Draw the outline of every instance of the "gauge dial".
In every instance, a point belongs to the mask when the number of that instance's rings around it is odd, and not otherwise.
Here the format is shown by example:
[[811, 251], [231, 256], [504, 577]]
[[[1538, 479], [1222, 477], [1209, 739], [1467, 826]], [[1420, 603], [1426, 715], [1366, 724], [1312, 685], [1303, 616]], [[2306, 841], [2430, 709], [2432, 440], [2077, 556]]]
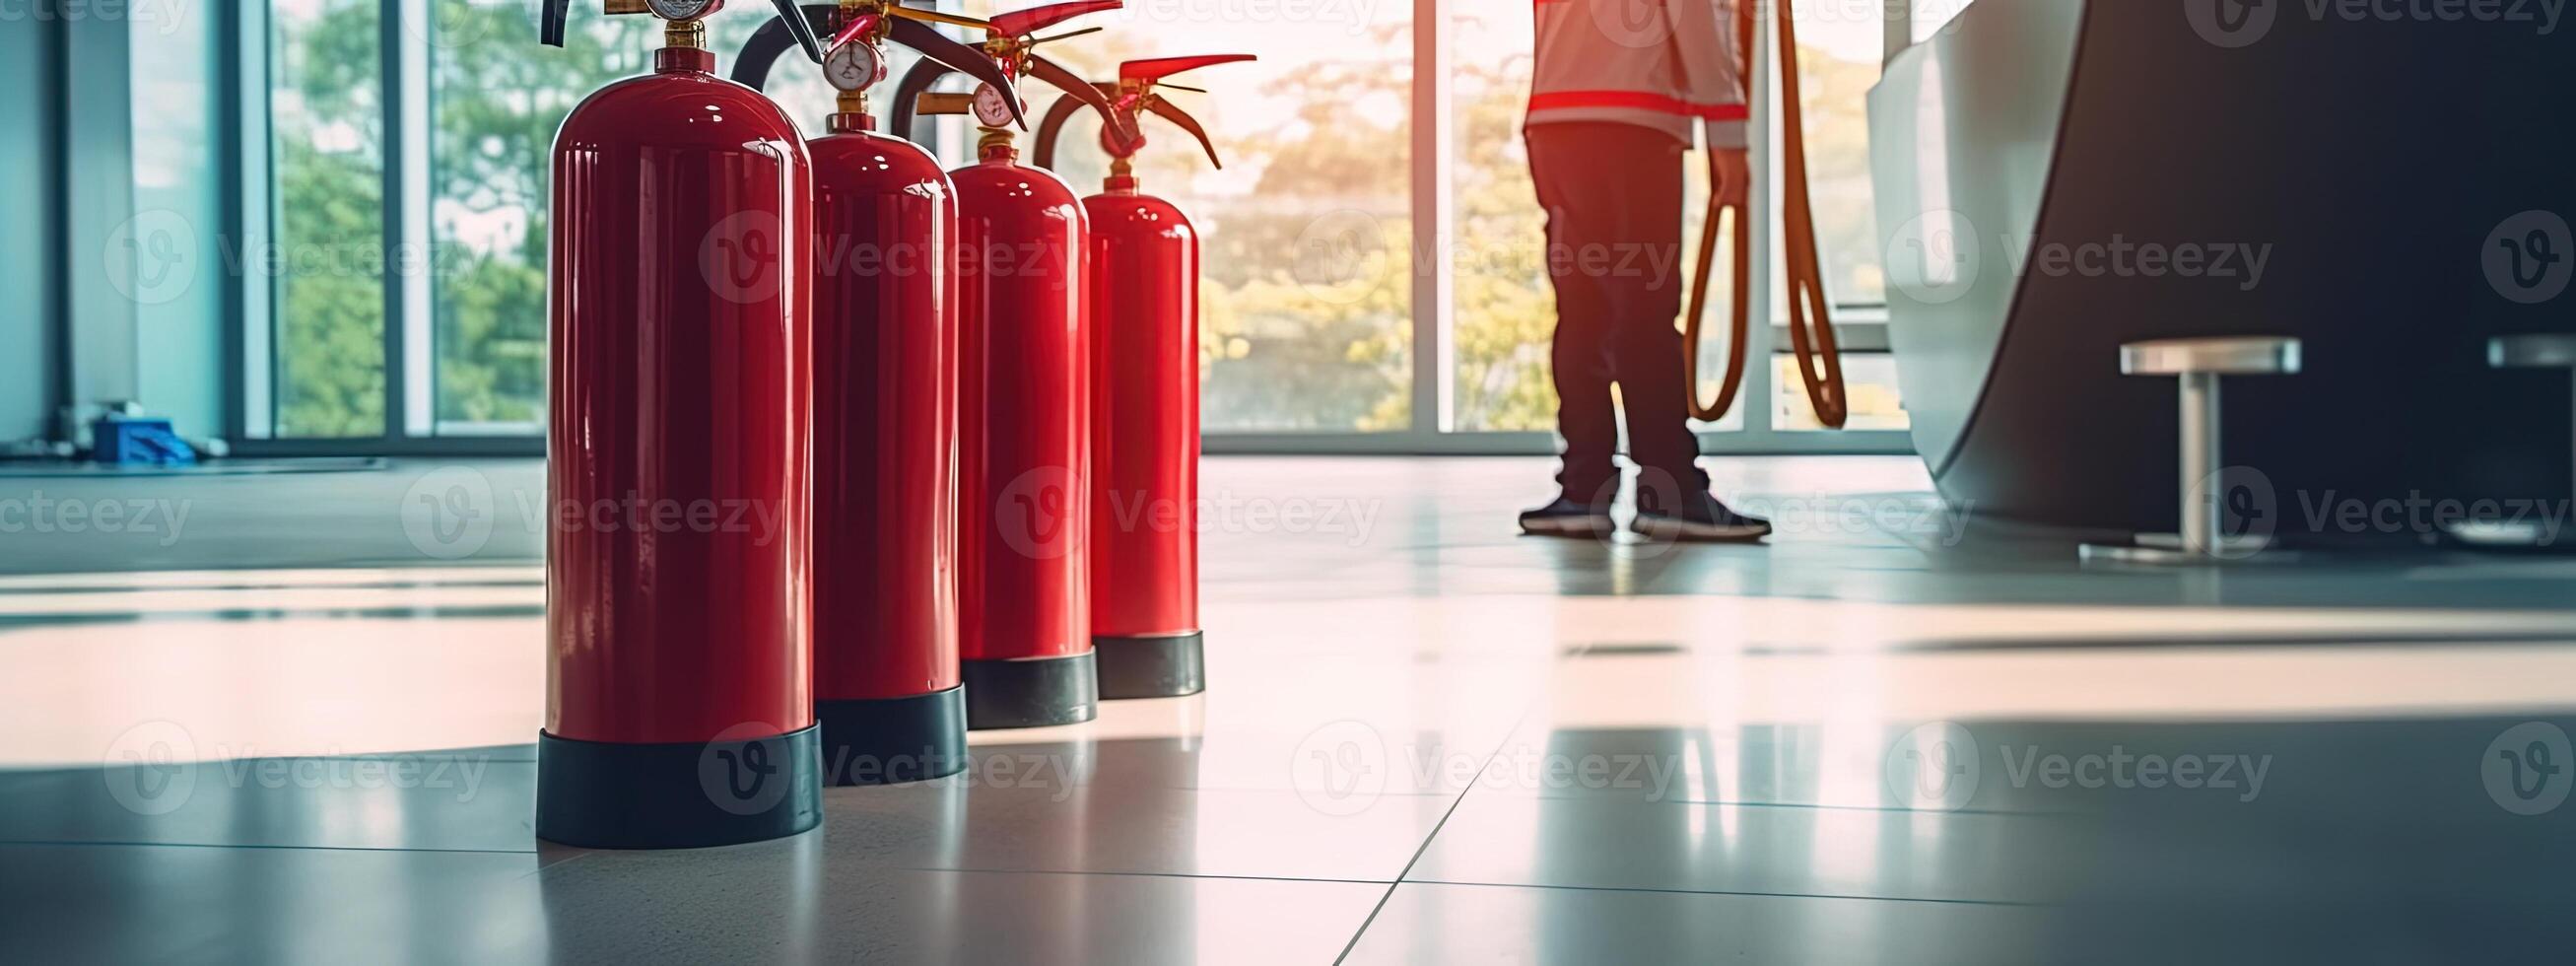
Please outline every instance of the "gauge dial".
[[855, 91], [862, 90], [882, 80], [884, 76], [884, 64], [873, 45], [863, 41], [853, 41], [831, 51], [826, 57], [823, 65], [825, 77], [831, 86], [840, 91]]
[[1004, 127], [1012, 124], [1012, 112], [1005, 94], [989, 84], [979, 85], [973, 97], [973, 112], [978, 122], [988, 127]]
[[648, 6], [653, 14], [662, 19], [674, 21], [684, 21], [701, 19], [714, 10], [719, 0], [648, 0]]

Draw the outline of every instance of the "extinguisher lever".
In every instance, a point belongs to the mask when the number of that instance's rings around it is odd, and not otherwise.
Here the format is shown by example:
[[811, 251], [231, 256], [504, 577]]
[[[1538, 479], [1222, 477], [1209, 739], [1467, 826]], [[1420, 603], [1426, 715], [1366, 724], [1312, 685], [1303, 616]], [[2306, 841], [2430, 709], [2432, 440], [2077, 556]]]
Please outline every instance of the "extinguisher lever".
[[1029, 54], [1029, 74], [1062, 90], [1074, 99], [1099, 111], [1112, 130], [1109, 136], [1120, 143], [1135, 140], [1134, 119], [1115, 109], [1108, 95], [1097, 85], [1084, 81], [1064, 67], [1039, 55]]
[[1145, 107], [1150, 111], [1188, 132], [1198, 141], [1214, 168], [1222, 170], [1222, 163], [1209, 135], [1196, 119], [1159, 96], [1147, 95]]
[[990, 17], [994, 36], [1027, 37], [1038, 31], [1079, 15], [1122, 7], [1124, 0], [1070, 0], [996, 14]]
[[[903, 82], [908, 84], [932, 62], [946, 69], [934, 71], [923, 84], [923, 89], [949, 71], [966, 74], [1005, 93], [1011, 90], [1010, 79], [1000, 66], [976, 48], [953, 39], [926, 23], [897, 16], [889, 22], [891, 39], [921, 54], [925, 61], [916, 63]], [[1015, 121], [1025, 127], [1020, 105], [1013, 98], [1009, 108]], [[909, 115], [912, 98], [899, 96], [897, 110]], [[903, 131], [908, 129], [899, 126], [894, 130]]]
[[899, 81], [887, 128], [899, 136], [907, 136], [921, 96], [950, 72], [963, 73], [1003, 93], [1013, 120], [1025, 129], [1027, 122], [1010, 80], [998, 64], [978, 50], [949, 38], [926, 24], [898, 17], [889, 21], [892, 39], [924, 55]]
[[1256, 60], [1251, 54], [1219, 54], [1129, 60], [1119, 66], [1119, 82], [1086, 85], [1105, 97], [1094, 97], [1058, 81], [1057, 86], [1066, 88], [1069, 96], [1054, 102], [1042, 121], [1032, 159], [1038, 167], [1052, 167], [1056, 141], [1066, 121], [1085, 104], [1100, 112], [1107, 126], [1102, 144], [1114, 155], [1126, 158], [1143, 146], [1142, 132], [1137, 123], [1139, 114], [1147, 111], [1176, 125], [1196, 139], [1213, 166], [1222, 169], [1222, 162], [1207, 131], [1195, 118], [1152, 91], [1157, 84], [1173, 74], [1215, 64]]
[[1217, 64], [1257, 60], [1256, 54], [1218, 54], [1139, 59], [1123, 62], [1119, 67], [1119, 75], [1122, 81], [1142, 82], [1148, 85], [1175, 74]]
[[1198, 141], [1213, 167], [1222, 170], [1222, 163], [1209, 135], [1195, 118], [1152, 91], [1153, 87], [1175, 74], [1217, 64], [1252, 61], [1258, 58], [1251, 54], [1213, 54], [1142, 59], [1123, 62], [1119, 67], [1120, 89], [1138, 102], [1135, 106], [1165, 119], [1190, 134]]

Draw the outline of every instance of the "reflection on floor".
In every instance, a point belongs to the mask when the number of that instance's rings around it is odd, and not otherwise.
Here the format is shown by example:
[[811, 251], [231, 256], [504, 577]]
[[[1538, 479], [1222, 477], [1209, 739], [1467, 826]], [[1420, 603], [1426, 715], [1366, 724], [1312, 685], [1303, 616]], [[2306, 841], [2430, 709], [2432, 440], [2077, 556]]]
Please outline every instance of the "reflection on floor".
[[[978, 734], [975, 766], [953, 781], [830, 792], [821, 832], [753, 846], [665, 853], [584, 852], [531, 838], [532, 738], [542, 708], [541, 584], [510, 502], [537, 478], [532, 465], [396, 466], [391, 480], [266, 482], [314, 491], [210, 497], [162, 559], [259, 563], [264, 569], [0, 577], [0, 947], [26, 962], [207, 960], [1209, 962], [2015, 962], [2554, 959], [2576, 939], [2567, 869], [2576, 852], [2566, 728], [2576, 726], [2576, 567], [2543, 557], [2425, 557], [2196, 574], [2082, 571], [2065, 545], [1960, 543], [1925, 505], [1920, 468], [1902, 459], [1737, 459], [1716, 467], [1728, 494], [1787, 512], [1772, 547], [1678, 547], [1512, 537], [1508, 514], [1544, 490], [1545, 464], [1523, 460], [1213, 459], [1207, 466], [1206, 612], [1213, 691], [1197, 698], [1115, 704], [1085, 727]], [[482, 537], [379, 520], [292, 553], [257, 535], [388, 510], [397, 493], [479, 478], [493, 523]]]

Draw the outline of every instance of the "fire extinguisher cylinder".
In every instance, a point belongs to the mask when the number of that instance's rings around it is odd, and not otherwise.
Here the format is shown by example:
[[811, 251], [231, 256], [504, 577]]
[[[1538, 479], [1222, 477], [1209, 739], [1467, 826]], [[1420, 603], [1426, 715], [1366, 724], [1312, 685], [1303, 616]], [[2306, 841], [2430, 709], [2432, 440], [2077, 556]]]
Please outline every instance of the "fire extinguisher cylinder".
[[[951, 775], [966, 766], [966, 706], [957, 663], [957, 292], [946, 252], [958, 234], [956, 190], [933, 156], [907, 141], [877, 133], [865, 91], [884, 77], [883, 44], [915, 45], [931, 62], [956, 63], [1001, 81], [991, 61], [887, 5], [813, 5], [801, 8], [813, 34], [832, 38], [819, 65], [838, 98], [823, 135], [811, 140], [815, 228], [809, 269], [814, 287], [814, 713], [822, 725], [825, 769], [831, 783], [849, 785], [911, 781]], [[756, 89], [764, 86], [774, 63], [791, 48], [791, 26], [782, 14], [756, 31], [737, 58], [733, 78]]]
[[991, 20], [980, 49], [1007, 77], [1000, 84], [988, 79], [970, 96], [929, 93], [950, 66], [926, 62], [916, 65], [897, 88], [890, 128], [908, 132], [914, 112], [971, 113], [979, 126], [978, 163], [951, 170], [960, 208], [955, 260], [958, 278], [961, 379], [959, 647], [970, 729], [1029, 727], [1089, 721], [1096, 714], [1098, 689], [1090, 638], [1088, 571], [1090, 354], [1087, 314], [1087, 219], [1071, 188], [1051, 173], [1019, 164], [1011, 128], [1025, 124], [1012, 78], [1035, 77], [1105, 107], [1103, 94], [1032, 50], [1039, 30], [1081, 14], [1116, 8], [1119, 0], [1076, 0], [1002, 13]]
[[1206, 687], [1204, 636], [1198, 615], [1199, 373], [1198, 320], [1199, 234], [1185, 212], [1169, 201], [1141, 193], [1131, 159], [1146, 143], [1135, 122], [1146, 113], [1161, 117], [1195, 137], [1213, 165], [1222, 168], [1212, 142], [1198, 121], [1154, 92], [1157, 84], [1173, 74], [1210, 65], [1252, 59], [1250, 55], [1205, 55], [1128, 61], [1120, 66], [1118, 82], [1099, 84], [1105, 100], [1064, 98], [1048, 111], [1037, 135], [1036, 163], [1048, 167], [1066, 119], [1086, 105], [1104, 115], [1099, 144], [1111, 159], [1103, 190], [1082, 200], [1090, 222], [1089, 305], [1094, 345], [1090, 570], [1091, 626], [1102, 699], [1169, 697], [1197, 693]]
[[1197, 297], [1199, 241], [1194, 225], [1176, 205], [1130, 191], [1090, 195], [1083, 202], [1091, 225], [1090, 312], [1095, 343], [1090, 564], [1091, 629], [1103, 699], [1178, 696], [1205, 689], [1203, 635], [1198, 618], [1198, 487], [1199, 442]]
[[863, 784], [940, 777], [965, 767], [964, 698], [957, 671], [955, 454], [957, 437], [955, 284], [943, 262], [944, 247], [957, 233], [954, 189], [934, 158], [908, 142], [860, 129], [845, 114], [832, 132], [811, 142], [816, 188], [816, 518], [816, 706], [836, 784]]
[[960, 645], [970, 728], [1000, 728], [1072, 723], [1093, 718], [1098, 691], [1089, 634], [1087, 577], [1089, 368], [1084, 290], [1085, 214], [1070, 188], [1050, 173], [1016, 164], [1004, 152], [950, 172], [959, 193], [958, 263], [962, 372]]
[[793, 124], [766, 97], [713, 75], [714, 55], [694, 45], [704, 33], [694, 19], [672, 22], [651, 73], [609, 84], [574, 107], [553, 145], [549, 276], [548, 709], [540, 736], [536, 834], [552, 842], [600, 848], [693, 847], [775, 838], [812, 828], [820, 819], [821, 758], [810, 693], [807, 418], [809, 162]]

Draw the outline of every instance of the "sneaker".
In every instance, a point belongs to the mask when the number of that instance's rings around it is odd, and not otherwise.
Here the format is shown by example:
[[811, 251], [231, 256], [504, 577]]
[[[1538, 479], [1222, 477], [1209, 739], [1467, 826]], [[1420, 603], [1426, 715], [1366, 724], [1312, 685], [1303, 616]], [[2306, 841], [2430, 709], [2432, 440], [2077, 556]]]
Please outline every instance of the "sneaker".
[[1756, 542], [1773, 531], [1767, 520], [1737, 513], [1705, 491], [1695, 491], [1682, 498], [1682, 507], [1668, 508], [1660, 505], [1662, 501], [1645, 492], [1640, 492], [1638, 511], [1631, 525], [1633, 531], [1652, 539], [1723, 542]]
[[1607, 503], [1583, 503], [1561, 495], [1547, 505], [1521, 513], [1517, 519], [1524, 534], [1552, 536], [1598, 536], [1614, 532], [1616, 528]]

